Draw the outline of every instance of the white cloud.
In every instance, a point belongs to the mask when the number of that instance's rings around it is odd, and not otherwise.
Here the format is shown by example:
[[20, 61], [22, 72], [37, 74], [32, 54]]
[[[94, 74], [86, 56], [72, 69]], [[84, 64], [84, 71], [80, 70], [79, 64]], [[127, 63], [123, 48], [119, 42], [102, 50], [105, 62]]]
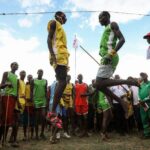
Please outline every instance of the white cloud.
[[123, 57], [121, 57], [118, 67], [116, 71], [116, 73], [119, 73], [123, 78], [127, 78], [128, 76], [139, 77], [139, 73], [141, 72], [145, 72], [149, 74], [150, 74], [149, 65], [150, 67], [150, 60], [147, 60], [145, 56], [138, 55], [132, 54], [128, 54], [124, 55]]
[[[19, 1], [21, 5], [21, 6], [25, 12], [30, 13], [44, 12], [54, 7], [54, 4], [52, 0], [31, 0], [33, 1], [29, 0], [19, 0]], [[32, 23], [32, 22], [36, 22], [36, 23], [40, 22], [41, 18], [44, 15], [40, 14], [36, 15], [35, 14], [33, 15], [29, 14], [31, 15], [28, 15], [28, 19], [26, 18], [24, 18], [18, 21], [19, 25], [22, 27], [31, 27]]]
[[44, 79], [45, 77], [48, 81], [52, 81], [54, 78], [54, 72], [50, 66], [49, 67], [48, 56], [48, 50], [43, 51], [43, 50], [37, 52], [34, 50], [38, 50], [39, 48], [40, 43], [37, 37], [30, 37], [29, 39], [15, 38], [13, 34], [6, 29], [2, 29], [4, 30], [0, 30], [0, 48], [2, 52], [2, 54], [0, 57], [0, 62], [1, 66], [0, 73], [0, 77], [1, 77], [4, 71], [9, 71], [10, 69], [10, 64], [15, 61], [18, 62], [19, 66], [19, 71], [18, 69], [17, 74], [22, 70], [24, 70], [28, 73], [26, 74], [31, 74], [35, 77], [37, 77], [37, 70], [40, 68], [44, 70]]
[[38, 7], [42, 6], [46, 6], [44, 5], [51, 6], [52, 4], [52, 0], [31, 0], [33, 1], [29, 0], [19, 0], [23, 8], [24, 8], [32, 7], [37, 6], [35, 7], [40, 6]]
[[81, 15], [77, 12], [74, 12], [76, 11], [76, 8], [74, 8], [70, 11], [74, 11], [72, 14], [71, 12], [71, 18], [79, 18], [80, 16]]
[[23, 19], [18, 20], [19, 26], [22, 27], [27, 27], [28, 28], [32, 26], [32, 22], [28, 19], [27, 18], [23, 18]]
[[[122, 12], [131, 13], [144, 14], [148, 14], [150, 11], [150, 5], [147, 4], [149, 4], [149, 0], [113, 0], [109, 1], [103, 0], [92, 0], [92, 4], [91, 5], [91, 0], [81, 0], [83, 1], [77, 0], [68, 0], [70, 4], [72, 4], [76, 9], [83, 10], [94, 10], [101, 11], [105, 10], [115, 12]], [[132, 15], [116, 13], [111, 13], [111, 19], [114, 21], [118, 22], [125, 23], [131, 20], [139, 19], [143, 16], [137, 15]], [[90, 20], [90, 24], [89, 25], [94, 29], [97, 24], [98, 24], [98, 14], [96, 13], [92, 13], [89, 19]]]

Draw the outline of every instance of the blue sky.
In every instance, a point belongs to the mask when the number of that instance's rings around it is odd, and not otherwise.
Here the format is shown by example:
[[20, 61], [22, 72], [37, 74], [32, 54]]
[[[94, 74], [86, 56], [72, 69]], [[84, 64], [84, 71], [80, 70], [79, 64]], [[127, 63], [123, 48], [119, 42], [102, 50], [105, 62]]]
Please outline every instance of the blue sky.
[[[120, 13], [112, 13], [115, 12], [123, 12], [141, 14], [150, 14], [150, 9], [149, 0], [110, 0], [112, 1], [104, 0], [60, 0], [15, 0], [11, 1], [7, 0], [0, 0], [0, 13], [31, 12], [50, 11], [55, 12], [59, 10], [64, 11], [77, 11], [100, 10], [98, 11], [106, 10], [111, 11], [111, 20], [118, 22], [120, 28], [126, 40], [126, 42], [119, 52], [120, 60], [118, 67], [115, 73], [119, 74], [123, 79], [131, 75], [137, 77], [142, 70], [150, 75], [149, 65], [150, 67], [150, 60], [146, 60], [146, 51], [148, 47], [147, 41], [143, 39], [143, 35], [150, 32], [150, 16], [134, 15], [127, 15]], [[41, 15], [0, 15], [0, 48], [1, 52], [0, 59], [0, 75], [1, 77], [4, 71], [10, 70], [10, 63], [13, 61], [17, 61], [19, 65], [18, 75], [21, 70], [26, 70], [27, 74], [32, 74], [36, 78], [38, 69], [41, 68], [44, 70], [44, 77], [48, 80], [49, 84], [55, 79], [52, 67], [50, 67], [48, 59], [47, 36], [47, 24], [49, 20], [54, 18], [54, 13]], [[81, 45], [98, 61], [100, 60], [99, 54], [98, 56], [100, 39], [104, 28], [98, 24], [98, 16], [99, 12], [95, 13], [77, 13], [66, 13], [68, 20], [64, 27], [67, 35], [68, 47], [70, 54], [70, 66], [71, 68], [69, 74], [71, 74], [73, 83], [75, 76], [75, 52], [72, 45], [75, 34], [79, 40]], [[93, 78], [95, 78], [98, 69], [98, 65], [81, 49], [77, 48], [76, 67], [76, 74], [82, 73], [84, 77], [84, 82], [90, 83]]]

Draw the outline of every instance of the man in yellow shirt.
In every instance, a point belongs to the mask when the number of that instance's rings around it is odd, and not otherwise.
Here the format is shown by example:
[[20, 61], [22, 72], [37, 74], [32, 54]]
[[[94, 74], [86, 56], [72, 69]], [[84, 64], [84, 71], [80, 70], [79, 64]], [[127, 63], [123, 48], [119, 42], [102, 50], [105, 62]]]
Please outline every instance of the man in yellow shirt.
[[[19, 103], [20, 104], [16, 103], [15, 110], [14, 109], [15, 117], [15, 125], [13, 127], [12, 132], [10, 138], [10, 142], [12, 142], [17, 141], [17, 137], [19, 125], [20, 118], [22, 113], [23, 113], [25, 105], [25, 84], [24, 80], [26, 76], [26, 72], [24, 71], [25, 70], [21, 71], [19, 75], [20, 75], [20, 80], [19, 78], [17, 82], [18, 86], [17, 85], [18, 89], [18, 99]], [[16, 143], [11, 146], [17, 147], [19, 146], [18, 143]], [[19, 106], [17, 105], [21, 105]]]
[[[28, 137], [29, 139], [29, 131], [31, 131], [31, 139], [33, 138], [34, 128], [34, 105], [32, 100], [31, 102], [31, 82], [33, 79], [32, 75], [28, 75], [27, 78], [28, 81], [26, 83], [25, 92], [25, 96], [26, 100], [25, 107], [23, 115], [23, 124], [24, 136], [24, 140], [26, 140], [27, 138], [27, 133], [28, 133]], [[28, 132], [27, 131], [28, 128]]]
[[48, 28], [47, 26], [48, 32], [48, 37], [47, 42], [49, 50], [50, 56], [50, 63], [54, 68], [56, 74], [56, 78], [58, 82], [58, 83], [55, 90], [53, 107], [51, 112], [55, 112], [57, 104], [58, 104], [62, 96], [64, 90], [66, 86], [66, 80], [68, 67], [68, 63], [69, 53], [67, 49], [67, 44], [66, 35], [62, 26], [62, 25], [66, 23], [67, 19], [65, 13], [59, 11], [55, 13], [55, 20], [50, 20], [48, 23]]
[[74, 131], [73, 126], [74, 124], [73, 123], [74, 104], [74, 87], [73, 83], [70, 82], [71, 78], [70, 74], [69, 76], [68, 74], [66, 79], [67, 83], [67, 84], [62, 96], [61, 102], [63, 103], [61, 103], [62, 107], [62, 117], [63, 123], [64, 135], [62, 135], [66, 138], [70, 138], [71, 136], [70, 137], [68, 129], [69, 125], [69, 120], [71, 124], [72, 131]]

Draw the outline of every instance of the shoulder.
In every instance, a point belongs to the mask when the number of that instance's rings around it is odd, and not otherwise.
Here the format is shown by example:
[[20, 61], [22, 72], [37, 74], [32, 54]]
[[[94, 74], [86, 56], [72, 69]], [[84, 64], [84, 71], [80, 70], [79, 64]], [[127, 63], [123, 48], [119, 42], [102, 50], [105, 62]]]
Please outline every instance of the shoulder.
[[7, 71], [2, 74], [4, 75], [8, 75], [10, 73]]
[[88, 84], [87, 83], [83, 83], [84, 86], [88, 87]]
[[116, 22], [112, 22], [111, 21], [110, 26], [112, 30], [115, 29], [119, 29], [119, 27], [117, 23]]
[[56, 20], [50, 20], [48, 23], [47, 27], [48, 31], [53, 30], [55, 30], [56, 26]]
[[7, 78], [9, 74], [9, 72], [4, 72], [3, 74], [3, 78]]
[[56, 26], [56, 20], [50, 20], [48, 24], [51, 28], [52, 27]]

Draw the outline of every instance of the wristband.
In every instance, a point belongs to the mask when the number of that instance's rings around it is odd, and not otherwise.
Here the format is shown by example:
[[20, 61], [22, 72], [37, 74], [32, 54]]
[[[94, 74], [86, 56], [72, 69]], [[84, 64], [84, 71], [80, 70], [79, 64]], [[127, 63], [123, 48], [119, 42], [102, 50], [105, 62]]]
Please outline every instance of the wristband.
[[111, 51], [110, 50], [108, 54], [112, 56], [116, 55], [116, 51], [113, 49]]

